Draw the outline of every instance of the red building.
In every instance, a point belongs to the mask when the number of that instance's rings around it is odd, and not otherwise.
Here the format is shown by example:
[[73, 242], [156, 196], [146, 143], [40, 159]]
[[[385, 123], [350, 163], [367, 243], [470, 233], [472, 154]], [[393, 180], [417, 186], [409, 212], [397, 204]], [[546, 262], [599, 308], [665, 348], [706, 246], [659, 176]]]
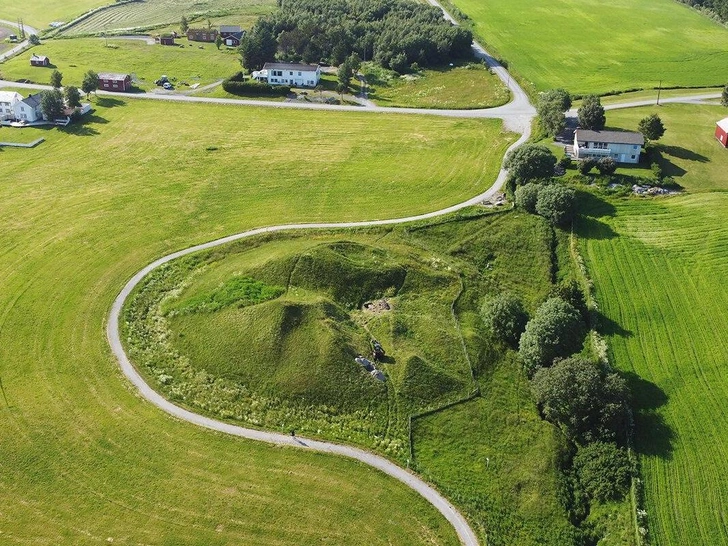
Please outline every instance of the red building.
[[50, 62], [48, 57], [39, 55], [33, 54], [30, 59], [31, 66], [38, 66], [45, 67], [49, 66]]
[[215, 42], [217, 37], [218, 33], [217, 29], [197, 29], [189, 28], [186, 34], [189, 41], [211, 42]]
[[123, 92], [130, 91], [132, 86], [131, 76], [127, 74], [107, 73], [98, 73], [99, 81], [99, 89], [111, 91], [118, 91]]
[[716, 123], [716, 127], [715, 136], [724, 147], [728, 148], [728, 118], [724, 118]]

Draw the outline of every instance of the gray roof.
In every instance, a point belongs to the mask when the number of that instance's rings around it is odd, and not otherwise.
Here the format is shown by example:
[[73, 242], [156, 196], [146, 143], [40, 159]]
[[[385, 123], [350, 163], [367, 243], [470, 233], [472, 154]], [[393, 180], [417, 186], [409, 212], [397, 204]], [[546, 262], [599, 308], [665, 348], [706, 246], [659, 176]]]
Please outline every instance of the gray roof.
[[270, 63], [266, 62], [263, 67], [263, 70], [278, 70], [301, 71], [314, 72], [318, 69], [318, 65], [312, 65], [297, 63]]
[[32, 108], [34, 108], [40, 105], [41, 101], [40, 92], [39, 94], [31, 95], [21, 101]]
[[31, 60], [38, 60], [43, 62], [44, 61], [48, 59], [48, 57], [46, 56], [38, 55], [34, 54], [31, 56]]
[[576, 139], [581, 142], [595, 142], [613, 144], [625, 144], [638, 145], [642, 146], [644, 143], [644, 138], [642, 134], [638, 132], [624, 131], [595, 131], [583, 129], [576, 129]]
[[98, 75], [99, 79], [108, 80], [124, 81], [130, 75], [119, 73], [99, 73]]
[[220, 33], [237, 33], [242, 31], [241, 27], [237, 25], [220, 25]]

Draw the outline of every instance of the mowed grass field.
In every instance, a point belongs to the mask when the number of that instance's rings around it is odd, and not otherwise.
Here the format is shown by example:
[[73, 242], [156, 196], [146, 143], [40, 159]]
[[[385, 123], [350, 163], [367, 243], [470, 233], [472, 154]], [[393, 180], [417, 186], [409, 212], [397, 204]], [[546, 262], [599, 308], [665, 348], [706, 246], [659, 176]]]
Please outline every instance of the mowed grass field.
[[[591, 211], [596, 217], [582, 224], [582, 246], [596, 289], [601, 312], [614, 323], [609, 340], [614, 365], [628, 374], [637, 400], [636, 449], [640, 455], [652, 544], [665, 545], [699, 544], [728, 545], [728, 526], [725, 515], [728, 510], [728, 421], [724, 407], [728, 391], [725, 369], [728, 357], [725, 273], [728, 263], [728, 179], [728, 153], [713, 138], [713, 122], [725, 112], [719, 107], [663, 106], [659, 112], [668, 129], [663, 144], [674, 147], [670, 161], [686, 172], [676, 180], [690, 190], [690, 194], [664, 199], [631, 199], [615, 201], [612, 210]], [[609, 114], [609, 125], [625, 126], [651, 112], [641, 109]]]
[[527, 82], [532, 84], [533, 92], [561, 86], [574, 94], [598, 93], [637, 88], [656, 88], [661, 80], [663, 86], [721, 86], [728, 77], [728, 52], [725, 47], [728, 30], [704, 16], [673, 0], [617, 0], [607, 3], [596, 0], [556, 0], [545, 3], [538, 0], [451, 0], [456, 6], [471, 18], [475, 32]]
[[114, 544], [457, 544], [456, 536], [443, 519], [413, 492], [369, 468], [341, 459], [262, 445], [211, 433], [171, 419], [142, 401], [122, 377], [106, 343], [104, 326], [112, 301], [127, 279], [150, 260], [176, 249], [255, 226], [284, 222], [381, 218], [429, 210], [467, 198], [491, 183], [510, 135], [502, 135], [498, 123], [425, 118], [280, 111], [244, 108], [124, 101], [99, 97], [95, 113], [85, 125], [67, 131], [44, 131], [47, 141], [34, 150], [0, 150], [4, 176], [0, 185], [0, 373], [9, 408], [0, 400], [0, 528], [3, 544], [99, 544], [113, 538]]
[[109, 0], [65, 0], [61, 1], [47, 0], [25, 0], [21, 2], [3, 1], [0, 5], [0, 19], [16, 21], [21, 17], [26, 25], [30, 25], [40, 30], [47, 28], [50, 22], [59, 21], [69, 22], [78, 16], [92, 9], [108, 4]]
[[[13, 80], [27, 79], [35, 83], [49, 84], [51, 74], [55, 68], [63, 74], [63, 84], [80, 86], [84, 75], [89, 69], [98, 72], [116, 72], [134, 74], [138, 80], [137, 87], [147, 90], [156, 87], [154, 81], [164, 74], [171, 78], [191, 84], [198, 83], [203, 85], [226, 78], [240, 69], [239, 57], [236, 52], [225, 48], [217, 49], [214, 44], [197, 44], [180, 38], [179, 43], [185, 47], [162, 46], [158, 44], [151, 45], [139, 40], [80, 38], [71, 40], [49, 40], [5, 62], [0, 68], [5, 78]], [[32, 67], [29, 60], [32, 54], [48, 56], [53, 66], [49, 67]]]

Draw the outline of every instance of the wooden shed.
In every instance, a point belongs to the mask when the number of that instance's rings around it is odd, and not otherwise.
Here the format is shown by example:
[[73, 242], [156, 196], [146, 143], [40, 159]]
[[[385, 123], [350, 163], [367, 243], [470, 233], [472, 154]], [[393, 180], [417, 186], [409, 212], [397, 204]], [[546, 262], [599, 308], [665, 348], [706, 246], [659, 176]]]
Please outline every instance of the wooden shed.
[[173, 35], [164, 35], [160, 36], [160, 44], [163, 45], [168, 45], [172, 46], [176, 45], [175, 43], [175, 39]]
[[33, 54], [30, 59], [31, 66], [49, 67], [50, 61], [48, 57], [39, 55]]
[[716, 123], [716, 127], [715, 136], [722, 145], [723, 147], [728, 148], [728, 118], [724, 118]]

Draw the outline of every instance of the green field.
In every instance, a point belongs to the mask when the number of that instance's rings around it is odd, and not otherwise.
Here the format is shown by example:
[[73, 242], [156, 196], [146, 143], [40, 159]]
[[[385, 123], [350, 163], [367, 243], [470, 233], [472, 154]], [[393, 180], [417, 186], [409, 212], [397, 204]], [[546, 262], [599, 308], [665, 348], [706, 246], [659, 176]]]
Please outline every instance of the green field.
[[[421, 71], [414, 75], [399, 76], [395, 73], [369, 64], [363, 70], [369, 85], [369, 98], [380, 106], [453, 109], [484, 108], [500, 106], [508, 102], [510, 95], [507, 89], [498, 78], [481, 65], [460, 66], [452, 68], [429, 69]], [[358, 82], [353, 82], [352, 87], [358, 91]]]
[[596, 0], [557, 0], [546, 3], [536, 0], [452, 0], [453, 4], [468, 15], [475, 31], [496, 55], [506, 59], [511, 69], [516, 72], [533, 92], [561, 86], [574, 94], [597, 93], [639, 88], [656, 88], [662, 80], [662, 86], [721, 86], [727, 78], [728, 54], [725, 47], [728, 30], [704, 16], [672, 0], [617, 0], [607, 3]]
[[[128, 101], [98, 97], [95, 114], [82, 127], [39, 132], [48, 140], [35, 150], [0, 150], [4, 176], [0, 191], [0, 375], [10, 408], [0, 401], [0, 526], [3, 544], [100, 544], [195, 544], [456, 544], [457, 539], [445, 520], [411, 490], [363, 465], [332, 457], [267, 446], [208, 432], [170, 418], [139, 398], [123, 378], [106, 342], [105, 323], [113, 299], [130, 276], [155, 258], [176, 249], [252, 227], [286, 221], [339, 220], [386, 217], [429, 210], [467, 198], [491, 184], [510, 136], [502, 135], [496, 122], [458, 121], [431, 118], [336, 114]], [[316, 132], [290, 130], [303, 122], [319, 126]], [[463, 154], [456, 168], [443, 158]], [[212, 119], [217, 130], [204, 129]]]
[[59, 21], [69, 22], [78, 16], [92, 9], [109, 4], [109, 0], [65, 0], [61, 1], [45, 0], [25, 0], [21, 2], [3, 1], [0, 5], [0, 19], [15, 21], [22, 19], [26, 25], [30, 25], [40, 30], [47, 28], [50, 22]]
[[95, 34], [101, 32], [116, 32], [158, 27], [173, 24], [177, 25], [184, 14], [191, 22], [202, 18], [206, 26], [208, 18], [222, 19], [224, 24], [232, 24], [225, 18], [230, 17], [237, 21], [237, 17], [270, 13], [276, 4], [270, 0], [147, 0], [141, 3], [135, 2], [114, 6], [91, 15], [63, 32], [64, 36]]
[[[636, 447], [641, 459], [652, 544], [665, 545], [695, 544], [728, 545], [728, 527], [724, 516], [728, 508], [728, 424], [723, 406], [728, 390], [724, 367], [728, 359], [726, 299], [724, 273], [728, 264], [728, 195], [725, 174], [728, 170], [728, 153], [713, 139], [714, 121], [725, 115], [720, 107], [673, 105], [660, 107], [660, 114], [668, 129], [662, 143], [663, 155], [670, 163], [677, 181], [691, 192], [686, 195], [664, 199], [631, 199], [614, 201], [613, 206], [591, 211], [594, 216], [579, 227], [588, 267], [596, 286], [601, 312], [609, 319], [611, 356], [615, 365], [629, 375], [637, 402]], [[635, 126], [638, 119], [652, 112], [649, 108], [609, 113], [609, 125], [625, 127]]]
[[[146, 90], [156, 88], [154, 81], [163, 74], [172, 79], [190, 84], [198, 83], [204, 85], [224, 78], [240, 69], [239, 59], [236, 52], [223, 48], [218, 51], [214, 44], [189, 44], [185, 38], [178, 41], [186, 47], [150, 45], [143, 41], [115, 39], [80, 38], [71, 40], [48, 40], [0, 65], [0, 69], [5, 78], [13, 80], [27, 79], [35, 83], [48, 84], [54, 67], [62, 73], [64, 85], [80, 86], [85, 72], [92, 70], [99, 72], [116, 72], [136, 74], [138, 88]], [[33, 54], [48, 55], [53, 67], [30, 67], [29, 58]], [[181, 85], [180, 90], [187, 89]]]

